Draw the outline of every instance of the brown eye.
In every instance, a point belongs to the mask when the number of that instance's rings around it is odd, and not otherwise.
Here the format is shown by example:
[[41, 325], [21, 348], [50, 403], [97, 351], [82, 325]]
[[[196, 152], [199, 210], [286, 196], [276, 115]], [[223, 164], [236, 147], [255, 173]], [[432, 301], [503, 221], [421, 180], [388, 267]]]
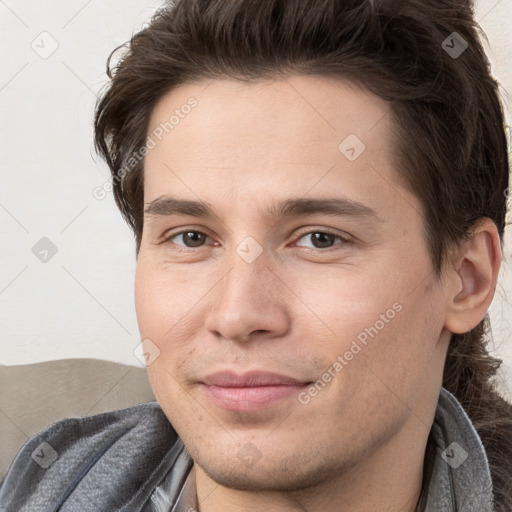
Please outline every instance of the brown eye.
[[309, 237], [312, 244], [312, 248], [319, 249], [324, 249], [329, 248], [333, 246], [336, 239], [337, 239], [343, 242], [343, 240], [340, 236], [333, 233], [322, 231], [311, 231], [313, 232], [306, 233], [302, 235], [299, 240], [303, 238]]
[[178, 237], [182, 237], [182, 244], [178, 243], [176, 245], [183, 245], [190, 248], [202, 246], [205, 241], [208, 237], [206, 234], [196, 231], [189, 230], [176, 233], [169, 237], [166, 241], [173, 241], [173, 243], [177, 243], [172, 240]]

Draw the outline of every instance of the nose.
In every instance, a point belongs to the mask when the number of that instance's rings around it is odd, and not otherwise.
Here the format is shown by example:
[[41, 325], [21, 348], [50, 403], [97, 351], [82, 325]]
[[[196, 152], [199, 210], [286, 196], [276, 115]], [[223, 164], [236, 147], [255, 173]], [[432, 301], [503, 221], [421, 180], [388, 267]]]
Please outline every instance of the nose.
[[246, 343], [257, 338], [262, 339], [274, 338], [284, 335], [289, 330], [291, 317], [286, 305], [292, 302], [285, 296], [286, 290], [269, 267], [263, 252], [253, 263], [248, 263], [235, 254], [227, 268], [221, 281], [215, 288], [215, 293], [209, 294], [211, 304], [206, 318], [205, 327], [217, 337], [227, 339], [242, 344]]

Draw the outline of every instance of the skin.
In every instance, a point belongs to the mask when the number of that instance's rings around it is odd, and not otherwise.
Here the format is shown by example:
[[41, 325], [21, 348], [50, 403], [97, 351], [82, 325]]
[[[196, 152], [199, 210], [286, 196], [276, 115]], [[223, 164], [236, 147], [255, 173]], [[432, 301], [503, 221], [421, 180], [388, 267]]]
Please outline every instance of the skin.
[[[420, 495], [425, 447], [438, 398], [450, 332], [466, 332], [482, 319], [491, 301], [500, 263], [499, 239], [494, 224], [485, 218], [471, 239], [455, 251], [442, 276], [435, 276], [424, 236], [421, 203], [402, 183], [393, 163], [392, 118], [388, 104], [372, 94], [340, 80], [292, 75], [281, 79], [245, 83], [225, 79], [182, 85], [163, 96], [152, 112], [148, 135], [192, 96], [199, 102], [145, 157], [144, 206], [164, 196], [207, 202], [215, 217], [146, 214], [137, 264], [135, 298], [140, 335], [158, 347], [159, 355], [147, 368], [156, 398], [193, 457], [200, 511], [336, 511], [342, 509], [353, 511], [413, 511]], [[358, 335], [381, 319], [394, 304], [402, 308], [355, 354], [307, 404], [299, 402], [297, 393], [256, 411], [227, 411], [211, 401], [199, 381], [215, 371], [231, 369], [239, 373], [253, 369], [276, 372], [314, 384], [349, 348]], [[337, 196], [373, 209], [375, 215], [302, 214], [288, 217], [272, 217], [266, 212], [269, 205], [292, 198], [321, 198]], [[349, 161], [337, 147], [350, 134], [355, 134], [367, 147], [355, 161]], [[255, 239], [263, 252], [250, 263], [236, 250], [247, 237]], [[335, 232], [316, 243], [315, 233]], [[204, 233], [178, 234], [182, 230]]]

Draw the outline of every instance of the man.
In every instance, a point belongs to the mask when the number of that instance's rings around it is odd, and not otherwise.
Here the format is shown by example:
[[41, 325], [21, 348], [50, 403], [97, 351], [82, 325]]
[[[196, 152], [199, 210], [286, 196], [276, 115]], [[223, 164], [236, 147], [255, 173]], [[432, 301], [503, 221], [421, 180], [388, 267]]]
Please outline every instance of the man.
[[[463, 0], [408, 1], [274, 0], [182, 0], [159, 11], [149, 26], [131, 40], [129, 50], [111, 74], [112, 81], [97, 107], [95, 144], [112, 169], [116, 202], [135, 233], [137, 254], [136, 311], [151, 383], [158, 402], [53, 425], [25, 444], [0, 489], [0, 503], [6, 510], [241, 511], [503, 511], [512, 509], [512, 408], [494, 389], [491, 379], [500, 363], [486, 353], [484, 332], [500, 265], [508, 176], [507, 149], [497, 88], [477, 37], [471, 5]], [[59, 455], [47, 469], [36, 467], [29, 456], [44, 441]]]

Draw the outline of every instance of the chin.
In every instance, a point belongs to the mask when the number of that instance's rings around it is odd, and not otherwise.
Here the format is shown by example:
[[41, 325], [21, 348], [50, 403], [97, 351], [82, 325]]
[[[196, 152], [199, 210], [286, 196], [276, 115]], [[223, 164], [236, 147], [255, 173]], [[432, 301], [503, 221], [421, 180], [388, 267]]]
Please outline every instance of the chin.
[[351, 465], [347, 463], [345, 468], [341, 467], [340, 460], [334, 461], [322, 456], [318, 452], [314, 454], [294, 454], [290, 455], [274, 454], [273, 458], [267, 460], [263, 457], [252, 465], [244, 465], [237, 458], [235, 462], [230, 458], [223, 458], [221, 454], [210, 454], [196, 457], [192, 454], [194, 460], [209, 478], [218, 484], [232, 489], [257, 492], [286, 492], [297, 491], [318, 486], [333, 478], [333, 472], [339, 472], [347, 469]]

